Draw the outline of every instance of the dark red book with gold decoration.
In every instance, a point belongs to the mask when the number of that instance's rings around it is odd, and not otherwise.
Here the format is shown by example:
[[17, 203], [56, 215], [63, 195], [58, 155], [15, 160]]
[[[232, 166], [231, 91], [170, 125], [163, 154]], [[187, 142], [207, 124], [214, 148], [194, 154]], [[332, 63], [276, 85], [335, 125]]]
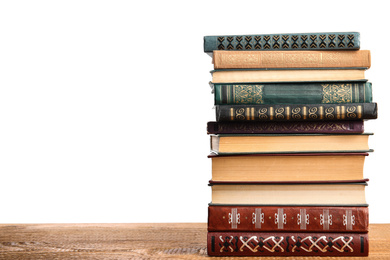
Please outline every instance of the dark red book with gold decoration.
[[208, 232], [207, 241], [207, 251], [209, 256], [338, 256], [368, 256], [368, 233], [328, 233], [276, 232]]
[[210, 204], [208, 208], [208, 231], [234, 231], [249, 232], [253, 231], [258, 232], [260, 231], [265, 232], [281, 231], [288, 232], [368, 232], [369, 218], [367, 206], [342, 206], [338, 207], [320, 206], [247, 206], [239, 206], [235, 205], [221, 206]]

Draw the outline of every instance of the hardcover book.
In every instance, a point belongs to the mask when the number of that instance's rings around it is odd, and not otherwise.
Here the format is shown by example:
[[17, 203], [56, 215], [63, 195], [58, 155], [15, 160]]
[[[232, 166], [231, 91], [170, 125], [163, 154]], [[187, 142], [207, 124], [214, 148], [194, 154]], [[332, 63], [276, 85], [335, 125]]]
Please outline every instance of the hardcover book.
[[280, 121], [276, 122], [270, 121], [266, 122], [258, 121], [245, 122], [247, 121], [219, 122], [213, 121], [207, 122], [207, 134], [314, 134], [318, 133], [327, 134], [343, 134], [364, 133], [364, 120], [356, 120], [344, 121], [340, 120], [341, 121]]
[[373, 102], [371, 103], [356, 103], [334, 104], [282, 104], [268, 105], [264, 104], [252, 105], [216, 105], [216, 121], [220, 122], [223, 121], [306, 121], [329, 120], [347, 120], [370, 119], [377, 119], [377, 104]]
[[368, 207], [359, 207], [349, 206], [345, 207], [307, 206], [299, 206], [295, 207], [287, 206], [239, 206], [235, 205], [227, 206], [218, 206], [210, 204], [208, 208], [208, 231], [226, 231], [265, 232], [281, 231], [288, 232], [368, 232], [369, 218]]
[[356, 82], [318, 82], [296, 83], [292, 82], [286, 83], [259, 83], [237, 84], [211, 84], [214, 95], [216, 105], [231, 104], [243, 104], [247, 105], [264, 104], [303, 104], [301, 103], [311, 104], [330, 103], [328, 104], [347, 103], [367, 103], [372, 102], [372, 83], [364, 81]]
[[258, 181], [262, 182], [273, 181], [330, 181], [363, 179], [364, 160], [369, 153], [301, 153], [289, 154], [283, 153], [263, 154], [235, 154], [223, 155], [209, 154], [212, 162], [212, 181]]
[[236, 134], [232, 135], [210, 135], [210, 141], [211, 151], [218, 154], [257, 153], [283, 153], [336, 152], [369, 152], [368, 138], [371, 133], [366, 133], [362, 134], [351, 134], [347, 135], [327, 134], [260, 134], [240, 135]]
[[212, 193], [212, 199], [211, 203], [222, 205], [251, 205], [296, 206], [300, 205], [305, 206], [315, 206], [319, 205], [328, 206], [367, 206], [365, 195], [365, 189], [368, 179], [362, 180], [334, 181], [316, 181], [286, 182], [247, 182], [241, 181], [233, 182], [219, 181], [210, 181]]
[[327, 50], [323, 51], [213, 51], [213, 59], [214, 69], [256, 68], [335, 68], [347, 67], [351, 68], [355, 67], [360, 68], [369, 68], [371, 65], [371, 58], [369, 50], [344, 51], [333, 51]]
[[319, 68], [315, 69], [220, 69], [211, 71], [212, 77], [212, 83], [241, 83], [264, 82], [262, 83], [271, 82], [307, 82], [342, 81], [350, 81], [365, 80], [365, 68], [344, 68], [324, 69]]
[[332, 256], [336, 257], [357, 256], [367, 256], [369, 250], [368, 233], [327, 233], [311, 232], [307, 233], [299, 232], [231, 232], [208, 232], [207, 239], [207, 252], [209, 256], [318, 256]]
[[204, 52], [211, 54], [215, 50], [297, 50], [319, 50], [323, 49], [336, 50], [354, 50], [360, 48], [360, 32], [321, 32], [319, 33], [294, 33], [270, 34], [231, 35], [204, 36]]

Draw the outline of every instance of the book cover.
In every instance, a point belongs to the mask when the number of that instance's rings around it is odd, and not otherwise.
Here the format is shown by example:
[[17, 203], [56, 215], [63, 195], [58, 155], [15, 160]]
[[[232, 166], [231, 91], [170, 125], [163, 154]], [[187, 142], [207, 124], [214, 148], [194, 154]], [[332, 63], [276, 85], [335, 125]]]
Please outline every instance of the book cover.
[[374, 102], [370, 103], [357, 103], [335, 104], [283, 104], [267, 105], [263, 104], [253, 105], [215, 105], [216, 115], [216, 121], [220, 122], [223, 121], [306, 121], [329, 120], [347, 120], [370, 119], [377, 119], [377, 103]]
[[323, 205], [330, 206], [334, 205], [341, 206], [349, 205], [360, 206], [367, 205], [365, 197], [365, 189], [368, 179], [362, 180], [323, 181], [261, 181], [257, 182], [253, 181], [215, 181], [211, 180], [209, 183], [212, 193], [212, 199], [211, 203], [221, 205], [246, 205], [289, 206], [296, 206], [301, 205], [310, 206]]
[[321, 49], [338, 50], [354, 50], [360, 48], [360, 32], [317, 32], [315, 33], [293, 33], [271, 34], [260, 34], [238, 35], [224, 35], [204, 36], [204, 52], [211, 54], [214, 50], [296, 50], [317, 50]]
[[214, 92], [215, 105], [232, 104], [243, 104], [247, 105], [264, 104], [281, 104], [285, 103], [296, 104], [317, 104], [326, 103], [330, 104], [345, 103], [367, 103], [372, 102], [372, 83], [364, 81], [356, 82], [314, 82], [296, 83], [292, 82], [286, 83], [259, 83], [237, 84], [211, 84], [213, 94]]
[[369, 218], [369, 214], [368, 207], [359, 207], [351, 206], [347, 207], [305, 206], [281, 206], [239, 206], [235, 205], [227, 206], [219, 206], [210, 204], [208, 208], [208, 231], [227, 231], [266, 232], [278, 231], [295, 232], [368, 232]]
[[211, 121], [207, 123], [207, 134], [284, 134], [313, 134], [317, 133], [328, 134], [334, 133], [335, 134], [343, 134], [364, 133], [364, 120], [355, 120], [345, 121], [339, 120], [341, 121], [279, 121], [275, 122], [271, 121], [252, 121], [248, 122], [244, 121], [222, 122]]
[[276, 51], [220, 51], [218, 50], [213, 52], [213, 59], [214, 69], [256, 68], [328, 68], [336, 68], [345, 67], [354, 68], [352, 67], [370, 68], [371, 64], [370, 50], [342, 51], [333, 51], [329, 50], [321, 51], [282, 51], [284, 50]]
[[369, 152], [371, 151], [368, 144], [369, 137], [373, 133], [364, 133], [362, 134], [283, 134], [240, 134], [226, 135], [222, 134], [216, 135], [210, 135], [210, 148], [211, 152], [219, 154], [242, 154], [265, 153], [309, 153], [360, 152]]
[[240, 181], [255, 182], [278, 182], [293, 181], [297, 182], [314, 181], [346, 181], [364, 178], [364, 162], [369, 153], [350, 153], [339, 152], [335, 153], [272, 153], [242, 154], [211, 154], [208, 156], [211, 160], [212, 164], [212, 181], [236, 182]]
[[307, 69], [301, 68], [303, 69], [220, 69], [211, 71], [213, 83], [233, 83], [272, 82], [313, 82], [336, 81], [360, 81], [365, 80], [365, 68], [334, 68], [325, 69], [321, 68], [311, 69]]
[[207, 237], [207, 253], [211, 256], [333, 256], [337, 257], [342, 256], [367, 256], [369, 250], [368, 233], [323, 233], [311, 232], [305, 233], [301, 232], [208, 232]]

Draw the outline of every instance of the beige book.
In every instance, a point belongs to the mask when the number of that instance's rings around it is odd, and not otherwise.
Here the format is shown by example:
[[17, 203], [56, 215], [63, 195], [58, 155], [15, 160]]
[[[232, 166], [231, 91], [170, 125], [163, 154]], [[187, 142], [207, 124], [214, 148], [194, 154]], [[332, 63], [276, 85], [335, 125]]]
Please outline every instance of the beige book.
[[370, 50], [358, 50], [354, 51], [350, 50], [340, 51], [335, 51], [326, 50], [322, 51], [213, 51], [213, 61], [215, 69], [253, 68], [348, 68], [370, 68], [371, 64]]
[[212, 71], [212, 83], [223, 83], [246, 82], [277, 82], [300, 81], [332, 81], [355, 80], [365, 80], [365, 69], [305, 69], [283, 70], [253, 70], [218, 70]]

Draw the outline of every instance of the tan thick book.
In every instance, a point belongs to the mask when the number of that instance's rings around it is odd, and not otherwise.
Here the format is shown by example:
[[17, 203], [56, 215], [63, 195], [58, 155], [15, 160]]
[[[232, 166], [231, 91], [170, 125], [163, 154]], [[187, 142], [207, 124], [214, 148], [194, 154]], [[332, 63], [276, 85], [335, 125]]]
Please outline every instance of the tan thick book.
[[364, 160], [368, 153], [343, 153], [308, 153], [286, 154], [281, 153], [271, 154], [242, 154], [220, 155], [212, 154], [208, 156], [212, 161], [212, 180], [217, 181], [327, 181], [363, 179]]
[[365, 197], [365, 188], [367, 184], [366, 180], [356, 180], [349, 182], [324, 182], [280, 183], [247, 183], [241, 182], [231, 183], [210, 181], [210, 185], [212, 190], [212, 204], [235, 205], [325, 205], [352, 205], [367, 205]]
[[237, 134], [231, 135], [210, 135], [210, 139], [211, 151], [219, 154], [230, 153], [272, 153], [283, 152], [288, 153], [311, 152], [369, 152], [368, 140], [371, 133], [366, 133], [364, 134], [351, 134], [347, 135], [343, 134], [339, 135], [335, 134], [255, 134], [241, 135]]
[[211, 71], [212, 75], [212, 83], [227, 83], [242, 82], [240, 83], [249, 82], [283, 82], [318, 81], [335, 81], [358, 80], [365, 80], [365, 69], [292, 69], [288, 70], [284, 69], [275, 69], [271, 70], [261, 69], [227, 69], [225, 70], [215, 70]]
[[370, 68], [371, 64], [370, 50], [359, 50], [353, 51], [349, 50], [339, 51], [334, 51], [325, 50], [321, 51], [213, 51], [213, 61], [215, 69], [253, 68], [343, 68], [347, 67], [352, 68]]

